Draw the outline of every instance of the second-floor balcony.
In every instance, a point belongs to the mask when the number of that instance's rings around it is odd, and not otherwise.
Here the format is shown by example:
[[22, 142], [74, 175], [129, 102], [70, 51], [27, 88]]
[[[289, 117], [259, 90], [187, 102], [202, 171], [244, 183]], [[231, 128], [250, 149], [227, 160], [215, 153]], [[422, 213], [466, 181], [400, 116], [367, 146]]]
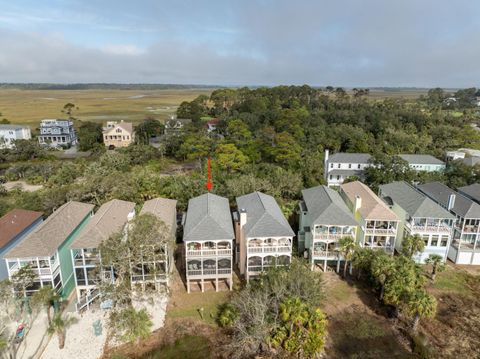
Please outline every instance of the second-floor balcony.
[[448, 219], [423, 218], [422, 218], [414, 218], [406, 222], [406, 227], [412, 232], [418, 232], [439, 233], [450, 233], [452, 229], [452, 220]]
[[256, 239], [249, 239], [247, 242], [247, 253], [250, 254], [273, 253], [291, 253], [292, 249], [291, 239], [287, 238], [278, 238], [280, 239], [274, 238], [260, 239], [254, 238]]
[[225, 241], [214, 242], [213, 240], [209, 242], [191, 242], [187, 243], [186, 250], [186, 257], [196, 257], [209, 256], [213, 257], [222, 256], [232, 256], [232, 246], [231, 242]]

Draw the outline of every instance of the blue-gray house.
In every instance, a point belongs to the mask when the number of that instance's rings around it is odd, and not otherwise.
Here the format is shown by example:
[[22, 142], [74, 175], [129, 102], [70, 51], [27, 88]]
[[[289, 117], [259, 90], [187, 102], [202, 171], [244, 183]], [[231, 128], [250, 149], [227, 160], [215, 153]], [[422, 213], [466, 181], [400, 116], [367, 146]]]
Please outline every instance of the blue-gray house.
[[41, 212], [19, 209], [15, 209], [0, 218], [0, 281], [4, 280], [8, 278], [8, 273], [6, 263], [3, 257], [4, 254], [18, 243], [34, 228], [43, 221], [42, 214]]

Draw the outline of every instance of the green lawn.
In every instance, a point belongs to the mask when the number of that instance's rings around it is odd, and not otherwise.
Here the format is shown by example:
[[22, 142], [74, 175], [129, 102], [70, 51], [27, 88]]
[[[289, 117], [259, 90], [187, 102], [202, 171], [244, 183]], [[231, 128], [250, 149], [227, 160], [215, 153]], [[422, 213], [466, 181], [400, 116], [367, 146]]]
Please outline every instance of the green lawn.
[[472, 294], [467, 282], [469, 275], [463, 271], [459, 270], [449, 267], [447, 267], [445, 271], [438, 274], [435, 282], [433, 286], [434, 288], [442, 291], [454, 293], [464, 295], [468, 295]]
[[227, 302], [230, 292], [226, 291], [214, 292], [209, 291], [204, 293], [198, 292], [188, 294], [186, 293], [176, 293], [172, 299], [169, 307], [167, 311], [167, 318], [192, 318], [202, 320], [200, 313], [200, 309], [203, 308], [203, 321], [207, 323], [207, 324], [216, 325], [216, 318], [218, 307], [221, 304]]

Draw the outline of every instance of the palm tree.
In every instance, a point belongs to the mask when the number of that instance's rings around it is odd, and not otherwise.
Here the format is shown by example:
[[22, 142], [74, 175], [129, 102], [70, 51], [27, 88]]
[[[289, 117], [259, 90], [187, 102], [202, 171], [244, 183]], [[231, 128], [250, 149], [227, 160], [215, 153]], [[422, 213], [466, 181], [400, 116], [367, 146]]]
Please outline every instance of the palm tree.
[[433, 317], [436, 313], [437, 305], [436, 299], [425, 291], [421, 289], [414, 292], [410, 297], [408, 301], [406, 306], [407, 312], [413, 316], [412, 328], [413, 332], [417, 331], [420, 318], [429, 318]]
[[408, 235], [403, 239], [402, 244], [402, 254], [407, 257], [411, 259], [416, 253], [423, 252], [425, 245], [425, 243], [421, 236], [417, 234], [413, 235]]
[[435, 282], [436, 276], [436, 274], [444, 270], [445, 270], [445, 265], [441, 256], [434, 254], [430, 254], [428, 258], [425, 261], [426, 264], [430, 264], [432, 265], [432, 269], [431, 276], [432, 282]]
[[57, 334], [59, 343], [59, 349], [63, 349], [65, 344], [66, 332], [67, 328], [69, 327], [77, 321], [77, 319], [73, 317], [62, 317], [60, 312], [54, 316], [52, 320], [48, 329], [48, 333], [51, 335], [55, 333]]
[[352, 263], [356, 269], [357, 273], [357, 279], [360, 280], [362, 273], [370, 271], [372, 261], [378, 252], [376, 252], [366, 248], [357, 248], [353, 254]]
[[298, 298], [289, 298], [279, 305], [280, 318], [285, 322], [290, 322], [289, 337], [294, 333], [294, 325], [300, 327], [308, 318], [308, 312], [304, 303]]
[[379, 282], [381, 287], [379, 299], [383, 301], [384, 294], [385, 290], [385, 284], [386, 280], [390, 277], [395, 270], [395, 262], [392, 256], [388, 255], [384, 253], [380, 253], [374, 257], [371, 264], [371, 268], [372, 274]]
[[51, 321], [50, 308], [55, 305], [55, 303], [59, 301], [60, 297], [56, 291], [50, 286], [45, 286], [38, 290], [32, 297], [32, 304], [40, 305], [45, 307], [47, 314], [48, 322], [50, 325]]
[[145, 309], [137, 310], [130, 306], [120, 310], [111, 312], [109, 319], [109, 328], [115, 328], [115, 336], [125, 342], [139, 341], [149, 336], [153, 324], [148, 313]]
[[339, 251], [342, 255], [344, 259], [344, 264], [343, 277], [346, 278], [347, 266], [348, 262], [351, 261], [356, 248], [356, 244], [354, 238], [350, 236], [346, 236], [339, 239], [338, 243], [339, 247]]

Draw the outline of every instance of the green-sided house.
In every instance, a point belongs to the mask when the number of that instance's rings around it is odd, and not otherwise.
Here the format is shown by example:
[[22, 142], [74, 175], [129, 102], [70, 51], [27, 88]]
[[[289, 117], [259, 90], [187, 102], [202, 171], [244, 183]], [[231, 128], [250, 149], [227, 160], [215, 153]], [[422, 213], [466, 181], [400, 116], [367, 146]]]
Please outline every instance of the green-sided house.
[[42, 287], [49, 285], [56, 289], [63, 298], [67, 298], [75, 287], [75, 282], [70, 252], [70, 245], [83, 227], [90, 220], [94, 205], [71, 201], [56, 210], [43, 222], [39, 225], [14, 247], [4, 255], [7, 265], [9, 280], [23, 266], [30, 265], [36, 275], [36, 279], [31, 287], [27, 288], [25, 295], [30, 295]]

